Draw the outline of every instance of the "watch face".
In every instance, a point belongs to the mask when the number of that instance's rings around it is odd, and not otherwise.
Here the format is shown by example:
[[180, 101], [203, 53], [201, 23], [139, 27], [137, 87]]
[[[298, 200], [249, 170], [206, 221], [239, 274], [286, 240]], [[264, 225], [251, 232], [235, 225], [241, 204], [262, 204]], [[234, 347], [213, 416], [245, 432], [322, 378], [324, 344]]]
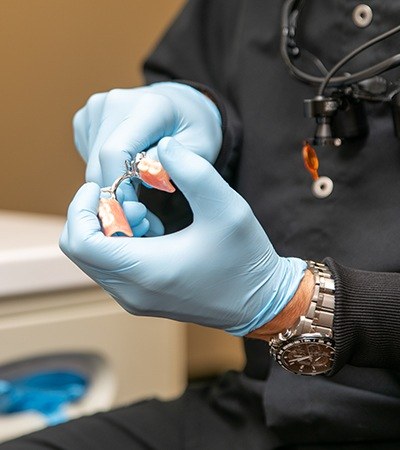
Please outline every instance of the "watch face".
[[303, 335], [300, 337], [295, 337], [291, 339], [280, 348], [276, 355], [276, 359], [280, 365], [291, 372], [304, 375], [317, 375], [329, 371], [332, 366], [334, 355], [333, 340], [330, 338], [312, 335]]

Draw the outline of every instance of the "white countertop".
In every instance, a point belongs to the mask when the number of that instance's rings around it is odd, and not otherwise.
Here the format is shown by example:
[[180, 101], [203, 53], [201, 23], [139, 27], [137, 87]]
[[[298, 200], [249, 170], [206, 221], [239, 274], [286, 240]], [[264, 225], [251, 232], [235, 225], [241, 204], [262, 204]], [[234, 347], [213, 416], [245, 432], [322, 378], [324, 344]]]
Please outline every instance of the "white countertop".
[[93, 281], [71, 262], [59, 249], [58, 242], [65, 221], [64, 217], [59, 216], [0, 210], [0, 297], [64, 289], [71, 289], [94, 285]]

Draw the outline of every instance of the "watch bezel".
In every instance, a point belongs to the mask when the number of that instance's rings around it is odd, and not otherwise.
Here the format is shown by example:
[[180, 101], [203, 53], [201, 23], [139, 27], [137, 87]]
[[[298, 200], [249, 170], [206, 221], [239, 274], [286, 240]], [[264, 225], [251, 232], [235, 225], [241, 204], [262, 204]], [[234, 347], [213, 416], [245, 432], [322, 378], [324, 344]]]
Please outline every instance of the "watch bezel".
[[[332, 368], [335, 351], [334, 339], [320, 333], [309, 333], [295, 336], [294, 336], [280, 343], [278, 347], [275, 346], [271, 347], [271, 352], [272, 351], [278, 364], [286, 370], [292, 373], [308, 376], [320, 375], [329, 372]], [[314, 370], [313, 372], [309, 373], [293, 369], [293, 367], [288, 366], [284, 358], [284, 354], [294, 346], [300, 344], [318, 344], [323, 345], [331, 350], [330, 364], [324, 366], [323, 370]]]

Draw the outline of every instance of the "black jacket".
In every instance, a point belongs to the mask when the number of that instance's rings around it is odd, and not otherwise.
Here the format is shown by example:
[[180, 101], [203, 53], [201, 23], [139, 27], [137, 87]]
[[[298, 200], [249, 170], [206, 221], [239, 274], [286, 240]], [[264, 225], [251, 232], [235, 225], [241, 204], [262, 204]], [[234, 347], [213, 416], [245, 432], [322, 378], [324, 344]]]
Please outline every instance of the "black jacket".
[[[145, 64], [146, 81], [180, 80], [208, 93], [218, 105], [223, 116], [224, 142], [216, 167], [250, 204], [280, 255], [326, 261], [334, 275], [336, 287], [336, 305], [334, 331], [337, 352], [333, 374], [329, 377], [300, 377], [287, 373], [270, 360], [264, 343], [246, 340], [248, 362], [245, 373], [251, 378], [267, 379], [263, 394], [267, 424], [288, 442], [317, 442], [400, 439], [400, 274], [400, 160], [400, 142], [394, 135], [390, 106], [386, 103], [367, 103], [369, 133], [367, 137], [345, 143], [340, 149], [323, 148], [320, 152], [320, 174], [334, 179], [334, 191], [327, 199], [316, 199], [310, 194], [311, 178], [304, 168], [301, 156], [301, 141], [313, 134], [315, 123], [303, 117], [303, 99], [313, 97], [316, 89], [291, 77], [279, 53], [281, 0], [191, 0]], [[398, 24], [400, 2], [369, 1], [374, 16], [370, 27], [360, 29], [352, 22], [352, 11], [358, 2], [342, 0], [307, 1], [299, 19], [297, 38], [299, 46], [315, 54], [330, 68], [357, 45]], [[400, 37], [395, 36], [360, 55], [346, 66], [346, 71], [360, 70], [396, 53], [399, 47]], [[175, 198], [163, 199], [161, 211], [167, 223], [172, 211], [177, 214], [179, 201]], [[305, 59], [299, 62], [309, 72], [316, 71]], [[187, 212], [180, 212], [183, 226]]]

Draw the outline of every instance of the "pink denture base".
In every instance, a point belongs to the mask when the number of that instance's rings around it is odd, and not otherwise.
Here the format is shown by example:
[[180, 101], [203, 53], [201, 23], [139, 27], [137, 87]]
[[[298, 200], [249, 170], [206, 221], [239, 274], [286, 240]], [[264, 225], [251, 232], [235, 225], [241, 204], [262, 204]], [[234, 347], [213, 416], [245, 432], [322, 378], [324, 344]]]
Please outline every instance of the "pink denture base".
[[176, 189], [175, 188], [170, 181], [170, 177], [166, 171], [159, 162], [145, 157], [139, 162], [138, 166], [140, 179], [149, 185], [155, 188], [169, 193], [173, 193]]
[[112, 236], [117, 233], [121, 233], [126, 236], [133, 237], [133, 233], [122, 208], [118, 201], [112, 198], [100, 198], [98, 212], [98, 217], [99, 217], [103, 233], [107, 236]]

